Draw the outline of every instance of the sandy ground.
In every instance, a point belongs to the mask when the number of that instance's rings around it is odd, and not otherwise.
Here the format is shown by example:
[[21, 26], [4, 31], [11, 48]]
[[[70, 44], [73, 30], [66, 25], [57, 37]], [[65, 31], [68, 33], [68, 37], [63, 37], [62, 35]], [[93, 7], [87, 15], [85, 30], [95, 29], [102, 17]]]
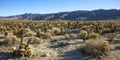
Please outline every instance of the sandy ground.
[[[86, 56], [78, 51], [79, 48], [85, 44], [81, 43], [83, 42], [82, 39], [70, 39], [68, 40], [64, 39], [64, 36], [54, 36], [50, 39], [44, 39], [42, 44], [37, 45], [35, 44], [30, 45], [35, 48], [33, 50], [34, 56], [30, 58], [25, 57], [17, 58], [19, 57], [15, 58], [16, 57], [12, 56], [11, 49], [10, 51], [11, 47], [6, 47], [1, 44], [3, 43], [0, 43], [0, 60], [99, 60], [98, 58], [92, 58], [88, 56]], [[118, 34], [114, 41], [110, 44], [110, 50], [111, 48], [110, 55], [107, 57], [103, 57], [101, 60], [120, 60], [120, 34]], [[1, 41], [2, 41], [2, 37], [0, 40]], [[63, 45], [64, 44], [66, 45]]]

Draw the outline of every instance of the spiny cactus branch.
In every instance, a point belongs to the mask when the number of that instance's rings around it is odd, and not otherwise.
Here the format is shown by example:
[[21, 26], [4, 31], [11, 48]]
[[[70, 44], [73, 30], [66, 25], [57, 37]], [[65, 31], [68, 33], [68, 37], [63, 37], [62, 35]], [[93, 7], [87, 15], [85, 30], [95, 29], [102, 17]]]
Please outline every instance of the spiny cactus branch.
[[31, 41], [31, 38], [27, 43], [26, 47], [25, 45], [25, 51], [29, 45]]

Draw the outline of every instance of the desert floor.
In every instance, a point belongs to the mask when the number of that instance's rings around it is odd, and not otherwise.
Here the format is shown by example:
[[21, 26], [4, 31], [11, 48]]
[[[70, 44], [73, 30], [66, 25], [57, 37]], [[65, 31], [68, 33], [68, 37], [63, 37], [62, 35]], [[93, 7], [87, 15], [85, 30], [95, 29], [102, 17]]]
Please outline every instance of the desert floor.
[[[92, 58], [89, 56], [82, 54], [84, 53], [79, 52], [80, 47], [84, 46], [85, 43], [83, 43], [83, 40], [78, 38], [73, 38], [67, 39], [66, 40], [64, 36], [61, 36], [57, 35], [59, 36], [54, 36], [50, 39], [43, 39], [43, 43], [38, 45], [35, 44], [31, 44], [31, 45], [33, 48], [33, 57], [27, 58], [29, 57], [23, 57], [19, 58], [19, 57], [12, 56], [12, 55], [11, 51], [12, 53], [11, 47], [6, 46], [5, 47], [1, 41], [4, 39], [1, 36], [0, 41], [0, 60], [99, 60], [99, 58]], [[110, 44], [110, 52], [109, 56], [105, 57], [104, 58], [103, 56], [101, 60], [120, 60], [120, 33], [118, 33], [116, 37], [114, 39]], [[27, 37], [23, 38], [25, 39], [29, 38]], [[63, 45], [64, 44], [66, 45]]]

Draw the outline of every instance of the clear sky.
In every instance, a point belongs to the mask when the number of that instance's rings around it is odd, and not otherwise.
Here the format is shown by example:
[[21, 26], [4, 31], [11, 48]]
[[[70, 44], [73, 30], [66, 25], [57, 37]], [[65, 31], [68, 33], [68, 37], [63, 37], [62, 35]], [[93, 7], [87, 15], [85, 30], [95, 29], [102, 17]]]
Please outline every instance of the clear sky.
[[0, 16], [6, 16], [15, 15], [27, 13], [38, 13], [42, 14], [49, 13], [54, 13], [67, 11], [82, 10], [88, 10], [103, 9], [120, 9], [120, 0], [0, 0]]

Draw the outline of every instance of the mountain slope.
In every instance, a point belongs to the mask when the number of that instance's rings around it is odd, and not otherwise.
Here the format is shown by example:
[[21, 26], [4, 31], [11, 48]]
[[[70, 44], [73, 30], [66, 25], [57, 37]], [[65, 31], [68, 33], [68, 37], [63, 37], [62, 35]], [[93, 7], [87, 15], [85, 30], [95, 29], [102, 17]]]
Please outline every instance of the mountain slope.
[[56, 13], [46, 14], [37, 14], [27, 13], [19, 15], [13, 16], [4, 17], [0, 17], [0, 19], [10, 19], [14, 18], [22, 20], [26, 19], [35, 20], [55, 20], [59, 19], [66, 20], [107, 20], [116, 19], [120, 19], [120, 10], [114, 9], [107, 10], [101, 9], [97, 10], [89, 11], [83, 11], [79, 10], [79, 11], [65, 12]]

